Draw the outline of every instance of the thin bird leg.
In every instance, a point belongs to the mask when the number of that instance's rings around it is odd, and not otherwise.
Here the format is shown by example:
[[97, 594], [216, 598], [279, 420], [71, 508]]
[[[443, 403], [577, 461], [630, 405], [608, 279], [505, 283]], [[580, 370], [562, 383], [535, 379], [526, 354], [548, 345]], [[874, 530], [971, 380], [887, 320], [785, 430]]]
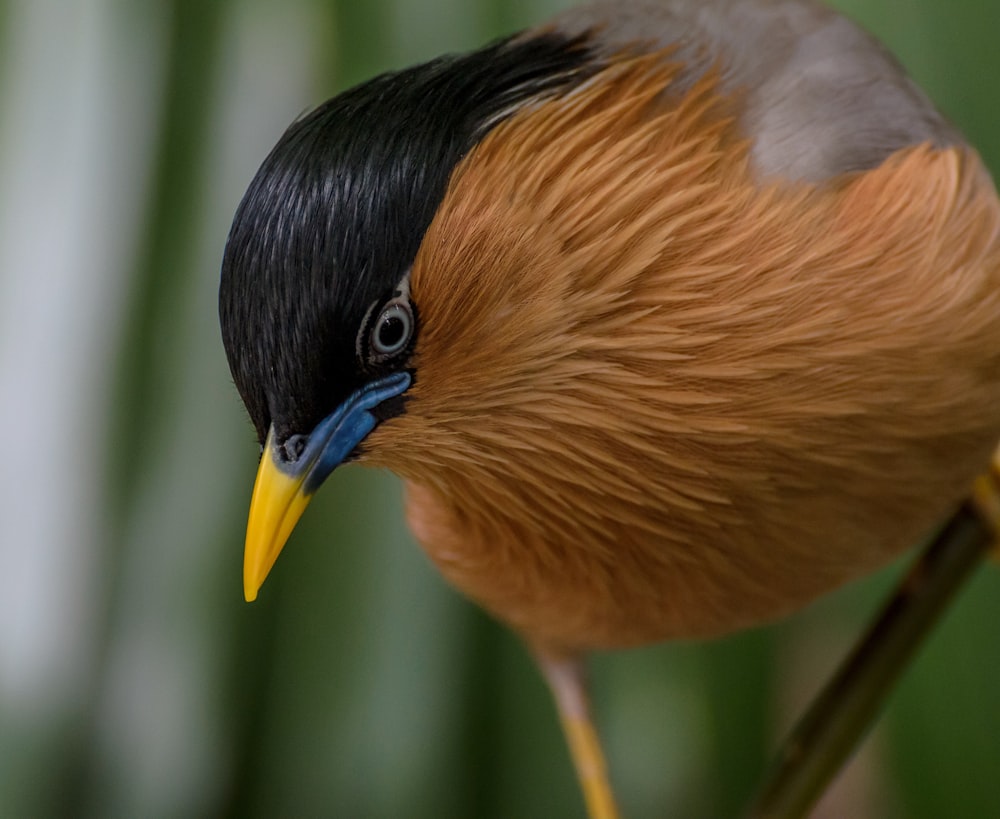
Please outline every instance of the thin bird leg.
[[998, 533], [993, 527], [1000, 515], [983, 515], [979, 495], [990, 502], [994, 512], [1000, 512], [1000, 485], [995, 474], [984, 479], [993, 485], [977, 484], [975, 498], [962, 506], [902, 580], [891, 600], [786, 740], [763, 787], [747, 815], [752, 819], [791, 819], [806, 816], [870, 728], [891, 691], [919, 647], [947, 609], [948, 603], [982, 562]]
[[590, 819], [620, 819], [607, 773], [607, 767], [599, 738], [593, 724], [590, 712], [584, 663], [580, 657], [540, 648], [536, 646], [533, 653], [554, 697], [571, 755], [583, 792]]

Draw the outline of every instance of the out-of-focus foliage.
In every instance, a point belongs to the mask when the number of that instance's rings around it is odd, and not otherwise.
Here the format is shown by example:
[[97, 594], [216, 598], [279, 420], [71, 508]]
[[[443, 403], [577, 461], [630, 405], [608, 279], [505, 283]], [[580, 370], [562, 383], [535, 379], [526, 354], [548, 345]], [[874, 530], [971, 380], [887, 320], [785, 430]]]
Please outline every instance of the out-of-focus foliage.
[[[16, 0], [0, 4], [0, 427], [5, 456], [0, 475], [0, 811], [3, 817], [546, 817], [580, 817], [582, 806], [547, 693], [518, 641], [445, 587], [404, 531], [396, 479], [354, 468], [342, 469], [324, 487], [254, 606], [241, 602], [241, 540], [257, 448], [227, 373], [214, 314], [218, 267], [230, 218], [248, 180], [285, 125], [309, 106], [373, 73], [481, 43], [543, 18], [561, 3], [506, 0], [144, 0]], [[734, 816], [754, 788], [778, 739], [834, 666], [892, 581], [896, 568], [823, 601], [786, 623], [705, 646], [666, 646], [595, 658], [596, 707], [627, 816]], [[820, 809], [825, 816], [987, 817], [1000, 815], [1000, 639], [1000, 573], [982, 571], [904, 681], [878, 730]], [[883, 38], [999, 170], [1000, 6], [973, 0], [846, 0], [840, 4]]]

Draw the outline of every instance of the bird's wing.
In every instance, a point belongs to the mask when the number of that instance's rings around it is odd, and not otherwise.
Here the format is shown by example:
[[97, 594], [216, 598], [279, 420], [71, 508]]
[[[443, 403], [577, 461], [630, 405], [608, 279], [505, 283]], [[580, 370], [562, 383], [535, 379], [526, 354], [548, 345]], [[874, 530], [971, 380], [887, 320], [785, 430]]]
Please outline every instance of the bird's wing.
[[712, 67], [720, 70], [722, 90], [738, 99], [742, 131], [752, 140], [752, 159], [758, 175], [816, 182], [847, 172], [871, 169], [901, 147], [928, 142], [940, 147], [963, 143], [960, 136], [881, 44], [851, 21], [811, 0], [601, 0], [560, 14], [551, 22], [557, 30], [572, 35], [593, 32], [598, 50], [609, 54], [672, 47], [671, 56], [686, 66], [678, 79], [683, 91]]

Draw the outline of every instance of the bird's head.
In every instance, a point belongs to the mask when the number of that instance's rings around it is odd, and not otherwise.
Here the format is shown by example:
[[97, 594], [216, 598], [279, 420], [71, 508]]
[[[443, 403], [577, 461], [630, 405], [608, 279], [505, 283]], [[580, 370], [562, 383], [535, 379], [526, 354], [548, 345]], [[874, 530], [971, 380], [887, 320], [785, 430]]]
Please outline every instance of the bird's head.
[[220, 314], [223, 339], [234, 380], [256, 429], [263, 450], [251, 504], [244, 569], [245, 595], [252, 600], [311, 496], [335, 467], [364, 453], [369, 433], [383, 422], [405, 413], [410, 388], [420, 376], [422, 304], [411, 286], [411, 271], [425, 234], [444, 196], [454, 168], [490, 130], [521, 108], [554, 96], [586, 78], [594, 70], [583, 41], [545, 35], [520, 41], [506, 40], [466, 56], [449, 57], [375, 79], [339, 95], [292, 124], [263, 163], [238, 208], [226, 247], [220, 289]]

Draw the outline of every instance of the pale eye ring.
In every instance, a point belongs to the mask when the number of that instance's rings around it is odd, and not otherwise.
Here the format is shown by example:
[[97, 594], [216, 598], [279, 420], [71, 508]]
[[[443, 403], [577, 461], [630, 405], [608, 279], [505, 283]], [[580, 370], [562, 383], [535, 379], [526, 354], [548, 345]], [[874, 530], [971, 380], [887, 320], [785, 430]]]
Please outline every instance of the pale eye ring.
[[413, 332], [413, 317], [409, 306], [404, 302], [396, 301], [385, 307], [379, 315], [372, 329], [371, 336], [371, 349], [376, 355], [390, 357], [394, 356], [407, 347]]

